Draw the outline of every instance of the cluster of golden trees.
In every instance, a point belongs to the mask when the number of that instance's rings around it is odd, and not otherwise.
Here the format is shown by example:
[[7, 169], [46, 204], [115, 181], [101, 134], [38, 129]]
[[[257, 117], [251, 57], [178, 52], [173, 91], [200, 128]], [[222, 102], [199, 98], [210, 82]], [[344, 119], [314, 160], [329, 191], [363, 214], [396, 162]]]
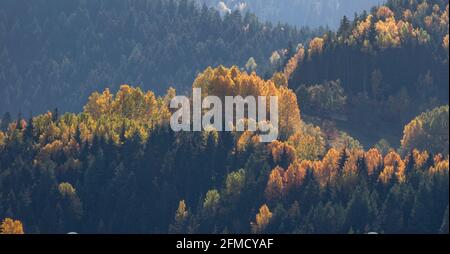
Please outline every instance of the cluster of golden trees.
[[[442, 37], [442, 46], [448, 50], [448, 34], [449, 18], [448, 14], [449, 6], [442, 8], [436, 4], [432, 6], [424, 0], [413, 12], [409, 9], [404, 10], [403, 15], [399, 17], [388, 7], [383, 5], [378, 8], [374, 14], [370, 14], [358, 21], [348, 34], [340, 36], [337, 40], [348, 45], [353, 45], [358, 44], [362, 45], [362, 50], [367, 51], [371, 51], [375, 42], [371, 41], [371, 33], [375, 33], [374, 34], [378, 48], [394, 48], [399, 47], [405, 43], [411, 41], [421, 44], [425, 44], [429, 42], [431, 33], [447, 34]], [[327, 36], [314, 38], [310, 41], [308, 49], [308, 57], [314, 54], [320, 54], [323, 52]], [[424, 24], [424, 28], [412, 24], [417, 20]], [[429, 11], [430, 9], [432, 14], [426, 15]]]
[[428, 112], [425, 112], [411, 121], [404, 129], [404, 135], [401, 141], [401, 151], [406, 152], [414, 148], [425, 150], [436, 153], [441, 152], [447, 155], [449, 151], [448, 147], [449, 141], [449, 105], [436, 108]]
[[0, 234], [24, 234], [23, 226], [20, 220], [14, 220], [10, 218], [6, 218], [1, 222], [0, 227]]
[[275, 144], [278, 148], [271, 148], [276, 150], [276, 153], [287, 153], [290, 163], [286, 169], [280, 166], [276, 167], [271, 171], [265, 192], [267, 200], [279, 200], [291, 190], [295, 188], [300, 188], [308, 171], [312, 172], [319, 185], [323, 187], [331, 183], [336, 180], [338, 176], [352, 177], [357, 177], [360, 172], [358, 172], [360, 165], [357, 163], [364, 163], [368, 176], [374, 176], [379, 183], [386, 184], [395, 181], [400, 183], [405, 181], [405, 172], [406, 166], [412, 160], [416, 169], [420, 169], [426, 166], [426, 163], [432, 162], [428, 169], [430, 174], [442, 172], [449, 169], [449, 161], [448, 154], [445, 159], [441, 153], [433, 157], [426, 151], [421, 152], [415, 149], [407, 156], [403, 159], [398, 153], [392, 150], [384, 156], [375, 147], [366, 152], [359, 150], [347, 150], [339, 151], [333, 148], [329, 150], [322, 160], [317, 160], [313, 161], [296, 159], [294, 153], [278, 144]]
[[[293, 91], [286, 87], [286, 79], [273, 77], [275, 78], [269, 80], [265, 80], [261, 78], [254, 73], [249, 74], [245, 72], [241, 72], [238, 67], [234, 66], [230, 68], [220, 66], [217, 68], [208, 68], [196, 78], [193, 84], [193, 88], [202, 88], [202, 96], [214, 95], [219, 97], [224, 101], [224, 96], [240, 96], [244, 97], [251, 96], [265, 96], [268, 98], [271, 96], [278, 96], [279, 124], [280, 139], [286, 139], [300, 129], [300, 110], [297, 103], [297, 97]], [[269, 103], [267, 103], [267, 112], [270, 112]]]

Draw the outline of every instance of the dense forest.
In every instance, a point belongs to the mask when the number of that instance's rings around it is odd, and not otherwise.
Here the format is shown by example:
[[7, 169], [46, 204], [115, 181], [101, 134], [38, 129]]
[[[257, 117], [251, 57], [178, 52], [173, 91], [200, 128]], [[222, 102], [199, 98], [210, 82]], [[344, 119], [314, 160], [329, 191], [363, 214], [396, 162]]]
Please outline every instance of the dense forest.
[[[259, 142], [255, 132], [218, 132], [212, 129], [201, 132], [173, 132], [168, 125], [170, 113], [167, 101], [176, 94], [171, 89], [162, 97], [125, 85], [114, 95], [108, 90], [91, 95], [82, 113], [78, 114], [50, 112], [28, 120], [12, 121], [5, 132], [0, 132], [0, 217], [21, 219], [27, 233], [67, 232], [71, 231], [95, 233], [263, 233], [362, 233], [373, 231], [388, 233], [429, 233], [448, 232], [449, 161], [448, 156], [448, 105], [419, 116], [406, 127], [400, 154], [391, 149], [375, 148], [364, 151], [349, 138], [340, 138], [341, 142], [329, 140], [319, 128], [302, 122], [294, 92], [272, 80], [264, 80], [255, 75], [242, 72], [236, 67], [229, 69], [221, 67], [215, 69], [208, 68], [196, 80], [192, 86], [202, 88], [209, 94], [221, 96], [239, 91], [248, 91], [260, 95], [276, 95], [280, 97], [280, 137], [286, 137], [268, 144]], [[432, 147], [436, 141], [442, 142], [431, 151], [410, 149], [414, 147]], [[8, 228], [15, 229], [13, 220]]]
[[295, 45], [299, 42], [303, 42], [315, 34], [308, 29], [299, 29], [286, 25], [273, 25], [269, 23], [260, 23], [254, 14], [235, 12], [222, 16], [215, 9], [199, 6], [188, 0], [97, 0], [93, 1], [51, 0], [30, 1], [20, 0], [5, 0], [0, 2], [0, 96], [0, 113], [10, 112], [16, 115], [18, 112], [40, 114], [51, 108], [57, 107], [62, 111], [80, 111], [90, 93], [109, 87], [115, 89], [121, 84], [126, 83], [152, 90], [159, 94], [163, 94], [169, 85], [181, 90], [189, 90], [196, 75], [208, 66], [229, 65], [236, 64], [243, 68], [250, 58], [256, 60], [252, 68], [264, 74], [273, 72], [269, 60], [272, 52], [285, 47], [289, 42]]
[[[0, 118], [0, 233], [258, 233], [412, 233], [449, 233], [449, 117], [448, 94], [448, 0], [392, 0], [350, 20], [344, 17], [337, 32], [329, 31], [302, 44], [296, 44], [311, 35], [286, 26], [270, 27], [270, 23], [262, 24], [251, 14], [231, 13], [222, 18], [218, 12], [205, 8], [193, 12], [213, 15], [217, 21], [209, 31], [199, 30], [205, 36], [224, 26], [235, 16], [241, 21], [251, 17], [266, 37], [247, 37], [229, 30], [233, 40], [243, 40], [242, 36], [255, 43], [235, 42], [235, 46], [249, 45], [246, 50], [223, 51], [217, 59], [225, 63], [203, 68], [189, 84], [189, 88], [202, 88], [203, 96], [277, 96], [279, 101], [279, 139], [269, 143], [260, 143], [258, 132], [220, 132], [211, 127], [199, 132], [174, 132], [169, 125], [171, 114], [170, 101], [178, 94], [188, 94], [186, 87], [164, 85], [165, 93], [149, 87], [123, 84], [110, 76], [139, 78], [142, 70], [118, 72], [102, 72], [113, 84], [104, 86], [95, 81], [76, 96], [85, 96], [81, 113], [67, 113], [59, 108], [37, 115], [5, 113]], [[386, 123], [401, 133], [393, 146], [385, 140], [367, 145], [356, 139], [350, 129], [340, 128], [339, 124], [356, 125], [357, 121], [372, 124], [371, 130], [381, 137], [386, 132], [375, 123]], [[116, 6], [118, 13], [160, 4], [160, 13], [170, 13], [171, 0], [149, 1], [129, 0], [106, 5], [103, 1], [76, 1], [87, 13]], [[49, 89], [43, 89], [42, 107], [52, 108], [54, 99], [70, 105], [69, 97], [53, 98]], [[102, 23], [81, 19], [86, 27], [99, 26], [102, 42], [111, 47]], [[221, 54], [240, 54], [246, 52], [241, 62], [228, 65]], [[254, 52], [263, 51], [259, 46], [267, 48], [267, 67], [259, 68], [261, 61]], [[162, 78], [173, 78], [173, 72], [155, 66]], [[80, 57], [75, 45], [60, 45], [73, 50], [73, 57]], [[98, 58], [109, 64], [109, 55], [103, 52]], [[188, 71], [200, 66], [187, 62]], [[126, 22], [146, 23], [136, 17]], [[121, 19], [104, 19], [119, 25]], [[180, 1], [179, 5], [192, 6], [190, 2]], [[85, 79], [80, 71], [73, 78]], [[283, 32], [289, 31], [289, 38], [283, 37]], [[217, 49], [215, 40], [210, 49]], [[30, 73], [34, 81], [41, 80]], [[143, 57], [142, 64], [151, 60]]]
[[448, 39], [449, 25], [448, 0], [412, 1], [390, 0], [384, 6], [357, 16], [352, 20], [344, 16], [337, 32], [329, 32], [310, 41], [308, 47], [298, 49], [297, 58], [298, 65], [288, 85], [298, 93], [300, 106], [307, 115], [341, 120], [348, 130], [354, 130], [357, 125], [368, 131], [361, 134], [361, 139], [370, 139], [362, 143], [373, 143], [385, 136], [393, 137], [394, 141], [401, 134], [398, 130], [417, 114], [448, 103], [449, 90]]
[[261, 19], [275, 23], [281, 22], [285, 22], [293, 25], [314, 27], [327, 26], [335, 30], [339, 25], [339, 19], [345, 15], [353, 17], [354, 13], [369, 9], [384, 2], [386, 2], [382, 0], [297, 0], [195, 0], [200, 3], [205, 3], [209, 6], [214, 7], [222, 13], [228, 13], [235, 10], [248, 11], [255, 13]]

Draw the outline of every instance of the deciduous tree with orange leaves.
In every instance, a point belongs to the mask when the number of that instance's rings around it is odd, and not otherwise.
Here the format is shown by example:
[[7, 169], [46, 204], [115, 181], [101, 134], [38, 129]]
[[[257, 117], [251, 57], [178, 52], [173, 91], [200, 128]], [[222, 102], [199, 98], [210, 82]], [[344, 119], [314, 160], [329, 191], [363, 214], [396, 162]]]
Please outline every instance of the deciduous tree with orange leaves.
[[252, 232], [255, 233], [260, 233], [264, 232], [265, 228], [267, 227], [270, 222], [272, 217], [272, 213], [269, 209], [269, 207], [265, 204], [260, 207], [259, 212], [256, 216], [256, 220], [253, 224], [252, 222]]

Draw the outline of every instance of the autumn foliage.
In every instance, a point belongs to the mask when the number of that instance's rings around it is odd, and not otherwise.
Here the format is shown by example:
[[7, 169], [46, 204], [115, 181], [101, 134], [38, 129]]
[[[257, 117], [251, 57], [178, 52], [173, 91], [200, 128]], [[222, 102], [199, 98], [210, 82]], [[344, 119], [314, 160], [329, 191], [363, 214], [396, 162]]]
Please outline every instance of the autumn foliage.
[[18, 220], [14, 220], [9, 218], [5, 218], [1, 223], [0, 228], [0, 234], [24, 234], [24, 232], [22, 223]]

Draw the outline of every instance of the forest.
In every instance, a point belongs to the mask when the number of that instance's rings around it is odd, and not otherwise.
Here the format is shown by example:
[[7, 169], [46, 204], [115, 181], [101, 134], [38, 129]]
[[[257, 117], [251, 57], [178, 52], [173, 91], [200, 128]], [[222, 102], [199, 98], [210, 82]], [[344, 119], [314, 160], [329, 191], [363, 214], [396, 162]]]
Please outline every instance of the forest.
[[306, 41], [318, 33], [308, 28], [297, 28], [287, 25], [260, 22], [255, 15], [236, 11], [223, 16], [215, 9], [199, 5], [187, 0], [97, 0], [93, 1], [71, 0], [41, 0], [37, 1], [15, 0], [5, 0], [0, 2], [0, 87], [0, 112], [35, 114], [45, 113], [49, 109], [57, 107], [62, 111], [80, 112], [87, 98], [91, 93], [105, 88], [118, 89], [120, 84], [127, 83], [163, 94], [170, 85], [180, 91], [189, 91], [192, 83], [197, 74], [209, 66], [228, 65], [237, 65], [244, 68], [249, 59], [253, 59], [253, 63], [248, 67], [270, 77], [274, 67], [268, 62], [272, 52], [285, 48], [288, 43], [294, 44]]
[[[371, 232], [387, 234], [449, 234], [449, 227], [448, 0], [393, 0], [350, 18], [344, 16], [338, 29], [326, 31], [262, 23], [253, 15], [236, 11], [224, 16], [211, 8], [195, 6], [193, 2], [164, 0], [88, 1], [71, 1], [74, 6], [52, 3], [52, 8], [43, 10], [35, 3], [28, 4], [30, 22], [46, 24], [75, 10], [71, 23], [86, 27], [79, 39], [97, 53], [95, 68], [80, 60], [69, 69], [74, 80], [68, 80], [56, 67], [54, 80], [49, 83], [32, 71], [47, 73], [40, 61], [53, 63], [66, 53], [75, 59], [81, 58], [79, 41], [61, 42], [58, 47], [43, 39], [44, 47], [36, 45], [49, 59], [41, 59], [36, 51], [34, 69], [25, 75], [42, 86], [10, 75], [10, 80], [21, 80], [36, 97], [20, 92], [13, 98], [8, 91], [19, 87], [2, 80], [0, 90], [4, 111], [0, 123], [0, 233], [198, 233], [365, 234]], [[279, 101], [279, 139], [270, 143], [260, 143], [258, 132], [220, 132], [212, 128], [197, 132], [174, 132], [168, 124], [173, 110], [169, 106], [171, 99], [191, 88], [201, 88], [203, 93], [220, 97], [236, 95], [277, 96]], [[141, 64], [131, 72], [126, 62], [121, 68], [102, 69], [115, 62], [107, 52], [120, 52], [137, 41], [110, 42], [110, 36], [144, 32], [143, 42], [154, 36], [144, 25], [148, 17], [172, 20], [170, 27], [154, 25], [156, 29], [174, 29], [180, 21], [180, 33], [170, 36], [176, 42], [198, 43], [194, 36], [211, 38], [209, 52], [201, 52], [213, 62], [191, 63], [199, 58], [163, 50], [158, 53], [173, 60], [155, 60], [153, 71], [158, 73], [164, 86], [148, 87], [140, 83], [158, 78], [141, 69], [151, 65], [154, 54], [152, 43], [142, 44]], [[4, 9], [24, 8], [17, 1], [0, 5], [0, 38], [13, 38], [4, 31], [23, 31], [18, 22], [8, 26], [11, 18]], [[26, 54], [19, 44], [9, 40], [2, 47], [28, 58], [12, 57], [9, 61], [26, 68], [34, 54]], [[381, 139], [373, 142], [362, 141], [353, 134], [359, 122]], [[199, 31], [185, 31], [184, 22], [204, 22], [191, 13], [207, 16], [216, 22], [202, 23], [211, 30], [186, 26]], [[249, 18], [255, 30], [248, 36], [237, 33]], [[172, 85], [167, 79], [176, 78], [177, 69], [185, 79], [182, 86]], [[42, 114], [22, 114], [28, 103], [18, 98], [28, 98], [29, 109], [44, 110]], [[231, 39], [219, 54], [216, 36]], [[145, 8], [158, 11], [158, 15], [146, 17]], [[127, 22], [134, 22], [136, 31], [126, 30]], [[64, 25], [65, 21], [52, 23], [46, 29]], [[75, 18], [83, 13], [95, 20]], [[60, 85], [53, 92], [45, 86]], [[30, 23], [27, 27], [33, 32], [36, 26]], [[179, 53], [187, 54], [190, 50], [180, 49]], [[31, 36], [28, 32], [16, 36]], [[104, 77], [110, 82], [98, 82]], [[2, 99], [15, 98], [8, 103]]]
[[368, 12], [363, 12], [352, 20], [345, 16], [341, 20], [341, 24], [336, 32], [329, 32], [310, 41], [308, 47], [299, 50], [296, 62], [298, 66], [289, 80], [289, 87], [295, 90], [299, 98], [299, 104], [309, 116], [322, 118], [318, 122], [329, 119], [340, 120], [341, 127], [349, 132], [353, 132], [357, 126], [368, 131], [355, 135], [364, 143], [369, 145], [383, 138], [396, 145], [402, 127], [418, 114], [448, 103], [449, 98], [448, 31], [448, 1], [443, 0], [421, 1], [411, 1], [391, 0], [386, 5]]

